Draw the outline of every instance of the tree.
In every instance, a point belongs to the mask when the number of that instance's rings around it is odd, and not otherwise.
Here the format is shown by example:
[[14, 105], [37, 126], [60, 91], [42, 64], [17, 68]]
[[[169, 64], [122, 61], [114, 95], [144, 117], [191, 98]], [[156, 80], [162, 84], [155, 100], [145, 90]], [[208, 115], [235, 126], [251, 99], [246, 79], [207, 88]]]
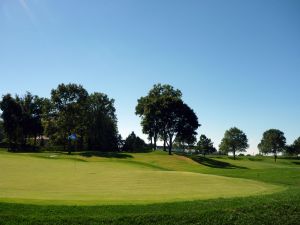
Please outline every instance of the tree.
[[161, 132], [161, 136], [165, 141], [168, 146], [169, 154], [170, 155], [172, 154], [173, 142], [176, 138], [185, 142], [191, 142], [195, 140], [196, 131], [200, 125], [199, 125], [197, 116], [191, 108], [182, 102], [182, 100], [172, 99], [167, 99], [162, 106], [162, 118], [163, 124]]
[[1, 121], [0, 119], [0, 142], [2, 142], [4, 140], [5, 134], [3, 123], [2, 119]]
[[235, 127], [233, 127], [225, 132], [224, 138], [223, 138], [219, 147], [221, 151], [225, 152], [226, 153], [232, 152], [234, 156], [234, 161], [236, 158], [236, 152], [245, 152], [246, 150], [249, 146], [247, 137], [245, 133], [239, 129]]
[[270, 153], [274, 154], [275, 162], [277, 161], [277, 157], [278, 153], [283, 151], [285, 149], [286, 143], [286, 139], [283, 132], [279, 130], [275, 129], [271, 129], [264, 132], [263, 137], [258, 147], [261, 153], [266, 154]]
[[295, 140], [293, 144], [293, 148], [295, 149], [295, 154], [298, 156], [300, 153], [300, 136], [299, 138]]
[[148, 137], [156, 150], [158, 137], [163, 135], [164, 147], [165, 150], [166, 146], [166, 139], [163, 133], [163, 126], [161, 106], [163, 105], [164, 98], [181, 99], [182, 95], [179, 89], [175, 90], [172, 86], [168, 85], [156, 84], [149, 92], [147, 96], [139, 98], [136, 108], [136, 114], [140, 116], [142, 120], [141, 123], [143, 129], [143, 133], [148, 134]]
[[284, 151], [284, 153], [291, 156], [296, 155], [297, 155], [296, 150], [294, 146], [295, 145], [286, 145]]
[[173, 143], [175, 139], [188, 143], [193, 143], [195, 140], [196, 131], [200, 125], [197, 117], [193, 110], [186, 104], [182, 100], [182, 94], [180, 90], [175, 90], [172, 86], [157, 84], [151, 89], [146, 97], [143, 97], [138, 100], [138, 104], [136, 108], [136, 114], [142, 117], [141, 125], [143, 126], [143, 132], [147, 134], [152, 141], [152, 137], [155, 147], [158, 137], [164, 142], [164, 151], [168, 145], [168, 147], [170, 156], [172, 152]]
[[22, 111], [22, 117], [21, 124], [23, 135], [23, 146], [26, 146], [27, 142], [27, 139], [32, 138], [34, 139], [34, 145], [36, 148], [36, 142], [37, 136], [38, 136], [42, 135], [43, 131], [43, 125], [42, 127], [41, 117], [42, 111], [41, 106], [39, 103], [39, 97], [35, 95], [36, 96], [32, 95], [29, 91], [22, 97], [16, 96], [16, 100], [21, 107]]
[[205, 135], [201, 135], [198, 144], [197, 142], [197, 147], [196, 147], [199, 152], [204, 155], [205, 158], [206, 154], [211, 154], [217, 151], [215, 147], [213, 145], [213, 141], [212, 143], [211, 139], [207, 138]]
[[128, 152], [143, 152], [147, 150], [147, 146], [145, 142], [140, 138], [138, 136], [137, 137], [133, 131], [126, 139], [123, 147], [123, 151]]
[[[87, 91], [81, 85], [71, 84], [66, 85], [61, 83], [57, 88], [51, 91], [51, 100], [53, 104], [58, 134], [59, 138], [63, 143], [65, 150], [67, 142], [67, 137], [73, 134], [77, 133], [79, 138], [82, 138], [82, 134], [84, 133], [83, 129], [86, 128], [86, 121], [84, 120], [86, 111], [88, 95]], [[68, 152], [71, 153], [69, 148]]]
[[4, 130], [8, 139], [9, 144], [9, 148], [10, 150], [14, 150], [20, 141], [20, 139], [23, 135], [22, 134], [22, 129], [21, 125], [22, 117], [22, 109], [21, 107], [13, 97], [10, 94], [4, 95], [0, 104], [0, 107], [2, 111], [1, 117], [3, 120], [3, 124]]
[[114, 99], [109, 99], [108, 96], [102, 93], [92, 93], [88, 98], [88, 108], [86, 116], [87, 118], [87, 133], [88, 145], [90, 150], [111, 151], [118, 151], [118, 137], [117, 118], [115, 114]]
[[179, 121], [177, 130], [178, 132], [176, 136], [176, 139], [182, 143], [191, 146], [195, 143], [197, 139], [196, 137], [197, 133], [196, 131], [200, 125], [199, 125], [197, 116], [196, 115], [194, 111], [187, 105], [183, 103], [183, 105], [181, 102], [179, 109], [180, 113], [179, 111], [178, 117], [179, 115]]
[[292, 145], [287, 145], [285, 148], [285, 153], [289, 155], [294, 155], [298, 156], [300, 153], [300, 137], [297, 139], [296, 139]]

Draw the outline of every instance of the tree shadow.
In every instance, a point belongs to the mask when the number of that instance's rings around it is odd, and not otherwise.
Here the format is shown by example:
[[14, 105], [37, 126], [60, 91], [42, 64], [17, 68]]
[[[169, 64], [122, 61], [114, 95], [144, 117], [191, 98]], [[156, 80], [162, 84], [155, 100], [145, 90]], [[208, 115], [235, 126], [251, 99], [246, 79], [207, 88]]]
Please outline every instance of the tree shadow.
[[90, 158], [91, 157], [96, 157], [113, 158], [124, 159], [133, 158], [133, 156], [128, 154], [117, 152], [104, 152], [92, 151], [94, 152], [88, 151], [90, 152], [85, 152], [78, 154], [84, 157]]
[[234, 165], [231, 164], [226, 162], [215, 160], [210, 158], [206, 158], [201, 156], [194, 156], [190, 158], [200, 164], [209, 167], [214, 168], [231, 169], [247, 169], [246, 167], [242, 167]]
[[296, 165], [300, 165], [300, 162], [291, 162]]
[[263, 161], [263, 159], [261, 158], [256, 158], [252, 157], [250, 158], [249, 156], [248, 160], [253, 161]]

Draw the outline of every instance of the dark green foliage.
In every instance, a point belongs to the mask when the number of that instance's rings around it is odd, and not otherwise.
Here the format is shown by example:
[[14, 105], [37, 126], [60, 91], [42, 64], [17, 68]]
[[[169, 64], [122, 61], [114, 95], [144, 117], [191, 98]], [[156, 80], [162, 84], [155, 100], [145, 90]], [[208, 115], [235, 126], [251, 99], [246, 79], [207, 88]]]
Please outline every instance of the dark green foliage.
[[247, 137], [245, 133], [239, 129], [235, 127], [226, 131], [224, 137], [221, 142], [220, 147], [219, 145], [220, 151], [227, 153], [232, 152], [234, 156], [234, 159], [236, 159], [236, 152], [245, 152], [246, 150], [249, 146]]
[[300, 137], [296, 139], [292, 145], [289, 145], [285, 146], [285, 154], [292, 156], [298, 156], [300, 153]]
[[259, 145], [258, 146], [259, 149], [262, 154], [267, 154], [271, 153], [274, 154], [275, 160], [276, 163], [277, 159], [277, 154], [280, 152], [284, 151], [286, 146], [286, 139], [283, 132], [279, 130], [275, 129], [271, 129], [265, 132], [264, 131], [263, 137]]
[[171, 154], [174, 140], [192, 145], [195, 141], [196, 131], [200, 125], [198, 122], [198, 118], [192, 109], [182, 101], [182, 93], [169, 85], [165, 85], [157, 84], [151, 89], [146, 97], [143, 97], [138, 100], [138, 104], [136, 108], [136, 114], [141, 116], [142, 120], [141, 124], [143, 128], [143, 132], [149, 136], [149, 138], [154, 145], [155, 150], [157, 139], [160, 138], [164, 143], [164, 149], [165, 151], [168, 144], [169, 154]]
[[166, 137], [163, 133], [164, 122], [162, 117], [163, 115], [162, 107], [167, 99], [181, 99], [182, 94], [179, 90], [175, 90], [172, 86], [168, 85], [155, 84], [146, 97], [142, 97], [138, 100], [138, 104], [136, 107], [136, 114], [140, 116], [142, 120], [141, 124], [143, 128], [143, 131], [146, 135], [147, 133], [152, 145], [152, 142], [156, 150], [156, 145], [159, 135], [163, 140], [166, 145]]
[[28, 140], [34, 139], [34, 147], [35, 145], [37, 136], [42, 135], [43, 129], [41, 119], [41, 111], [38, 102], [38, 97], [33, 95], [29, 92], [23, 97], [16, 96], [14, 99], [10, 94], [3, 96], [0, 107], [2, 111], [3, 127], [10, 146], [10, 150], [18, 150], [22, 149], [25, 150]]
[[43, 128], [42, 124], [41, 119], [42, 110], [40, 105], [39, 104], [39, 100], [38, 96], [33, 96], [31, 93], [27, 92], [25, 96], [21, 98], [17, 96], [16, 99], [17, 101], [20, 105], [22, 109], [22, 120], [21, 125], [23, 133], [24, 138], [23, 141], [23, 145], [26, 145], [26, 142], [28, 138], [33, 138], [34, 140], [34, 146], [36, 146], [36, 140], [37, 136], [39, 136], [43, 134]]
[[128, 152], [144, 152], [149, 151], [149, 149], [146, 144], [142, 139], [137, 136], [136, 136], [134, 132], [132, 132], [126, 139], [123, 147], [123, 151]]
[[60, 84], [57, 88], [51, 91], [51, 100], [53, 104], [55, 116], [56, 128], [57, 137], [60, 142], [59, 144], [63, 144], [66, 148], [67, 143], [69, 154], [71, 150], [70, 144], [70, 140], [68, 143], [67, 137], [72, 134], [78, 134], [80, 141], [82, 142], [83, 135], [85, 128], [85, 119], [84, 115], [86, 111], [88, 94], [86, 90], [80, 85], [72, 84], [64, 85], [66, 84]]
[[205, 135], [201, 135], [198, 144], [197, 142], [197, 147], [196, 147], [200, 154], [203, 154], [205, 157], [205, 155], [215, 153], [217, 151], [215, 147], [213, 145], [213, 141], [212, 143], [211, 139], [207, 138]]
[[[14, 99], [10, 94], [3, 96], [0, 107], [3, 112], [0, 117], [3, 119], [3, 128], [11, 149], [24, 151], [27, 147], [27, 145], [36, 146], [37, 142], [37, 137], [41, 137], [44, 133], [50, 139], [44, 149], [51, 149], [53, 145], [57, 149], [63, 146], [63, 150], [68, 150], [70, 152], [77, 149], [84, 150], [84, 149], [104, 151], [117, 151], [121, 145], [118, 134], [117, 121], [113, 99], [109, 99], [107, 95], [100, 93], [94, 93], [90, 95], [81, 85], [71, 84], [61, 84], [56, 89], [51, 90], [51, 99], [41, 98], [28, 93], [23, 97], [16, 96]], [[44, 136], [39, 140], [39, 145], [44, 147], [45, 143]], [[67, 139], [72, 134], [76, 134], [77, 139], [73, 141]], [[1, 128], [0, 130], [0, 139], [1, 137]]]
[[0, 143], [4, 141], [5, 136], [4, 125], [2, 120], [0, 120]]
[[[94, 93], [90, 95], [88, 93], [81, 85], [71, 84], [66, 85], [62, 84], [58, 86], [58, 88], [52, 91], [51, 101], [53, 108], [51, 116], [46, 119], [47, 133], [51, 138], [55, 144], [62, 144], [66, 147], [67, 144], [69, 154], [72, 149], [85, 149], [101, 151], [118, 151], [118, 136], [117, 119], [115, 113], [114, 100], [108, 98], [108, 96], [102, 93]], [[67, 141], [67, 137], [72, 134], [76, 134], [78, 138], [76, 141]]]
[[92, 150], [107, 151], [118, 151], [118, 138], [117, 119], [115, 114], [114, 101], [113, 99], [109, 99], [108, 96], [102, 93], [94, 93], [89, 96], [88, 101], [88, 106], [86, 115], [87, 119], [87, 131], [88, 149]]
[[1, 116], [3, 120], [3, 124], [5, 132], [7, 136], [10, 147], [10, 149], [14, 148], [14, 144], [16, 145], [19, 141], [21, 134], [21, 126], [20, 126], [22, 119], [22, 111], [21, 107], [16, 101], [10, 94], [6, 94], [8, 95], [3, 96], [1, 103], [1, 108], [2, 112]]

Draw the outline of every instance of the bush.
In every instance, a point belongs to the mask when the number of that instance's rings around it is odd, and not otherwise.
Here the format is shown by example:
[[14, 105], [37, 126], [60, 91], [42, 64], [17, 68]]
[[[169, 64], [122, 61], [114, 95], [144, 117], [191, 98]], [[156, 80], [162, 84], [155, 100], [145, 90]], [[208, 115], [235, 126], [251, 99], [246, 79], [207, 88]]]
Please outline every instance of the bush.
[[136, 136], [134, 132], [133, 132], [126, 138], [125, 143], [123, 147], [123, 151], [128, 152], [150, 152], [151, 150], [151, 146], [148, 146], [142, 139], [137, 136]]

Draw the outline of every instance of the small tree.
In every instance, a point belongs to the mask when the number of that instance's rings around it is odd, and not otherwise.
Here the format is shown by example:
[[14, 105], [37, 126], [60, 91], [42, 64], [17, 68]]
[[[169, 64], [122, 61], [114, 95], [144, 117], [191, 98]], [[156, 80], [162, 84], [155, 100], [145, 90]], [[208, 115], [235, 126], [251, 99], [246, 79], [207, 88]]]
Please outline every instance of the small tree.
[[293, 144], [293, 148], [295, 149], [295, 154], [298, 156], [300, 153], [300, 136], [299, 138], [295, 140]]
[[300, 153], [300, 137], [297, 139], [296, 139], [292, 145], [287, 145], [285, 148], [285, 153], [289, 155], [293, 155], [298, 156]]
[[146, 143], [133, 132], [126, 138], [123, 148], [123, 151], [128, 152], [145, 152], [147, 150], [147, 146]]
[[211, 139], [207, 138], [205, 135], [201, 135], [198, 143], [197, 144], [197, 149], [200, 153], [204, 155], [205, 158], [206, 154], [211, 154], [215, 152], [216, 152], [216, 150], [214, 146], [213, 145], [213, 141], [212, 143]]
[[258, 147], [261, 153], [266, 154], [270, 153], [274, 154], [275, 162], [277, 161], [277, 157], [278, 153], [283, 151], [285, 149], [286, 145], [286, 139], [283, 132], [279, 130], [275, 129], [271, 129], [265, 132], [264, 131], [263, 137]]
[[246, 150], [249, 146], [247, 137], [245, 133], [239, 129], [235, 127], [226, 131], [224, 137], [221, 142], [220, 147], [219, 145], [220, 150], [227, 153], [232, 152], [234, 156], [234, 161], [236, 158], [236, 152], [245, 152]]

